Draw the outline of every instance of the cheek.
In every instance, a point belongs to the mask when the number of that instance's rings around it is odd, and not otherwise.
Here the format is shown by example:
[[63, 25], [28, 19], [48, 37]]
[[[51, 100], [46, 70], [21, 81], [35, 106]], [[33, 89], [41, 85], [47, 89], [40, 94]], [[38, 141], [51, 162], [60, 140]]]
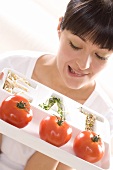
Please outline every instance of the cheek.
[[59, 47], [58, 56], [59, 56], [59, 60], [66, 63], [67, 62], [69, 62], [75, 58], [75, 54], [73, 50], [72, 52], [72, 50], [68, 44], [63, 42], [62, 42]]
[[108, 63], [102, 63], [101, 61], [99, 62], [93, 62], [92, 65], [92, 69], [94, 73], [98, 73], [102, 71], [106, 68], [107, 64]]
[[58, 63], [59, 64], [65, 65], [63, 64], [68, 61], [68, 51], [64, 45], [63, 47], [62, 43], [59, 47], [58, 53], [57, 56], [58, 61], [57, 59]]

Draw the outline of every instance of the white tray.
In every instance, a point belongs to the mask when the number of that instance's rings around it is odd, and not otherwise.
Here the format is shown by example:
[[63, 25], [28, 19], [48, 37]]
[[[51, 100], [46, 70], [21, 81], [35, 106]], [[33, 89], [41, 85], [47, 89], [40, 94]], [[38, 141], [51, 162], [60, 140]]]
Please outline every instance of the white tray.
[[[31, 99], [31, 106], [33, 110], [33, 118], [31, 122], [25, 128], [21, 129], [19, 129], [1, 120], [0, 121], [0, 131], [7, 136], [30, 147], [51, 157], [78, 170], [82, 169], [83, 168], [94, 170], [99, 170], [109, 169], [110, 165], [110, 131], [109, 124], [106, 118], [101, 115], [98, 113], [88, 108], [83, 106], [80, 104], [61, 94], [41, 84], [31, 80], [32, 79], [26, 79], [31, 82], [33, 86], [32, 90], [31, 88], [26, 94], [23, 94], [27, 96]], [[54, 112], [54, 110], [48, 111], [46, 111], [39, 107], [38, 105], [46, 101], [51, 95], [53, 95], [62, 99], [69, 113], [67, 116], [68, 121], [72, 127], [73, 128], [73, 132], [71, 140], [66, 144], [63, 146], [59, 148], [52, 145], [40, 139], [39, 136], [38, 132], [39, 124], [43, 117], [44, 117], [53, 112]], [[95, 122], [95, 124], [94, 131], [99, 134], [102, 138], [105, 144], [105, 154], [103, 158], [97, 163], [93, 164], [83, 160], [75, 156], [72, 148], [72, 144], [77, 132], [83, 131], [85, 127], [85, 115], [78, 111], [78, 108], [81, 107], [85, 110], [90, 113], [93, 113], [97, 118]], [[10, 95], [12, 94], [3, 89], [3, 85], [9, 69], [10, 70], [19, 75], [25, 78], [24, 75], [21, 74], [15, 71], [8, 68], [7, 68], [3, 70], [5, 74], [4, 78], [0, 83], [0, 93], [1, 95], [0, 100], [0, 104], [4, 99]], [[73, 120], [77, 120], [75, 121], [73, 123]], [[106, 131], [103, 130], [106, 129]]]

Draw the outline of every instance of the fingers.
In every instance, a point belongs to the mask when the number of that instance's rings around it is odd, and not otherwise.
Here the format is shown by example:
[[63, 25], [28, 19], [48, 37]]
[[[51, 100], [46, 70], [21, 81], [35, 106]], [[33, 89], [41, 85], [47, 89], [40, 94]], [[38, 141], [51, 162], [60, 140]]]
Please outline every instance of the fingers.
[[3, 78], [4, 74], [2, 71], [0, 74], [0, 80]]

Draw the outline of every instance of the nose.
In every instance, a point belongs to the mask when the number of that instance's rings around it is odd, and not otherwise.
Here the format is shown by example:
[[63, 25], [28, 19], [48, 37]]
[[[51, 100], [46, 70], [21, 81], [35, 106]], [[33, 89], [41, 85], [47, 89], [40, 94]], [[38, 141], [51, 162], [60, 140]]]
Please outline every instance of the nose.
[[87, 69], [90, 67], [91, 61], [91, 56], [89, 55], [85, 56], [84, 54], [83, 57], [80, 57], [80, 55], [77, 61], [77, 63], [78, 67], [82, 70]]

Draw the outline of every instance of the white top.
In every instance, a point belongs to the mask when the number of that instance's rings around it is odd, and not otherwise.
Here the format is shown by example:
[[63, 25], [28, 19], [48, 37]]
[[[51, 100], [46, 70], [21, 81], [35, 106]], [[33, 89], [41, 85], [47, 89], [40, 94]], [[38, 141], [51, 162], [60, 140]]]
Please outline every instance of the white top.
[[[36, 151], [18, 142], [3, 135], [3, 140], [1, 148], [2, 152], [2, 153], [0, 156], [0, 169], [3, 170], [24, 170], [24, 167], [27, 161], [30, 157], [30, 156]], [[41, 55], [46, 54], [42, 52], [20, 51], [20, 52], [17, 51], [12, 53], [13, 52], [7, 53], [1, 56], [0, 59], [0, 71], [5, 68], [9, 68], [8, 67], [16, 70], [27, 76], [29, 78], [31, 78], [34, 67], [37, 60]], [[96, 111], [105, 116], [108, 120], [110, 124], [111, 132], [111, 136], [113, 133], [113, 112], [112, 103], [102, 89], [101, 89], [98, 84], [95, 89], [88, 99], [85, 103], [84, 105]]]

